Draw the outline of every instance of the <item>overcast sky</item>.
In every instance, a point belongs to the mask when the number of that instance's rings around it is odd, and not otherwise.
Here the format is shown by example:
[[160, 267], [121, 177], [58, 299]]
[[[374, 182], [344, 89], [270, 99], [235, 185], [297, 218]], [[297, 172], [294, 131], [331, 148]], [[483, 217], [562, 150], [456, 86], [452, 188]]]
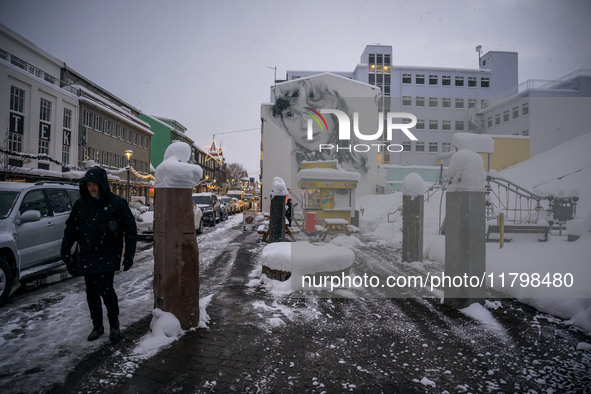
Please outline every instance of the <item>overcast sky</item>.
[[478, 68], [478, 55], [474, 48], [480, 44], [484, 53], [490, 50], [514, 51], [519, 53], [519, 82], [529, 79], [555, 79], [578, 69], [591, 67], [591, 1], [504, 0], [500, 1], [394, 1], [380, 0], [306, 1], [252, 0], [246, 1], [144, 0], [0, 0], [0, 22], [65, 62], [72, 68], [146, 114], [175, 119], [188, 128], [188, 134], [200, 146], [209, 145], [213, 134], [224, 147], [227, 161], [242, 163], [252, 175], [259, 172], [260, 133], [256, 130], [229, 134], [220, 133], [260, 127], [260, 103], [268, 102], [274, 71], [268, 67], [277, 67], [277, 78], [284, 79], [286, 70], [318, 70], [353, 71], [366, 44], [393, 45], [393, 65], [406, 65]]

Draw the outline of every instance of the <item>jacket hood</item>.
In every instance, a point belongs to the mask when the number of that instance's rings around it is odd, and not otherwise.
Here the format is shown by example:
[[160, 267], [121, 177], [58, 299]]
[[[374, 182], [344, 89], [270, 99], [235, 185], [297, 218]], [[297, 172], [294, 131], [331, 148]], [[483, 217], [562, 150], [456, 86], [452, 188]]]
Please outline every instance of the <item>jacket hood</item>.
[[80, 180], [80, 193], [82, 198], [90, 197], [87, 187], [87, 182], [97, 183], [99, 186], [99, 194], [101, 198], [106, 197], [111, 193], [110, 187], [108, 181], [108, 177], [106, 171], [102, 168], [98, 167], [94, 167], [86, 172], [85, 176]]

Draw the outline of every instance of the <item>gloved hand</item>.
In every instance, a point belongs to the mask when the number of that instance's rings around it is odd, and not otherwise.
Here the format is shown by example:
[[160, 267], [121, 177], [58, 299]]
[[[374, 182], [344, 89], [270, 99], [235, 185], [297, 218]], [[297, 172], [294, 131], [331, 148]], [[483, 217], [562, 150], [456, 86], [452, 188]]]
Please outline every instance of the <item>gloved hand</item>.
[[123, 262], [123, 267], [124, 271], [128, 271], [132, 266], [133, 264], [133, 260], [132, 258], [124, 257]]
[[69, 274], [73, 276], [76, 276], [75, 270], [76, 266], [74, 261], [73, 260], [71, 255], [62, 255], [62, 259], [64, 262], [66, 266], [66, 268]]

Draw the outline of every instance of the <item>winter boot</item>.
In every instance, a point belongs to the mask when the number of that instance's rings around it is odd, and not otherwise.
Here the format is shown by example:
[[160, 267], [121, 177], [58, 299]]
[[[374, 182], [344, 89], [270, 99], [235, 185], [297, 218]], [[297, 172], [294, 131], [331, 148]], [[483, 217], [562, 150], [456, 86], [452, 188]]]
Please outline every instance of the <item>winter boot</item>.
[[109, 337], [111, 341], [111, 342], [115, 342], [119, 340], [121, 335], [120, 334], [119, 320], [115, 324], [111, 324], [110, 327], [110, 332]]
[[87, 338], [88, 341], [93, 341], [99, 338], [104, 332], [104, 327], [102, 326], [98, 327], [94, 327], [92, 331]]

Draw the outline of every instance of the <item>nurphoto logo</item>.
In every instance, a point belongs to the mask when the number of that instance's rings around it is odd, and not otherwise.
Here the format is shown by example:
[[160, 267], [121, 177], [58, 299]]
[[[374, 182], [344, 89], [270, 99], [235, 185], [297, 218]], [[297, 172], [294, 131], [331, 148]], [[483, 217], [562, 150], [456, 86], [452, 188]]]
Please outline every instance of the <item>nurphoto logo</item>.
[[[334, 114], [338, 123], [338, 140], [351, 140], [351, 122], [349, 117], [345, 112], [335, 109], [320, 109], [320, 112], [308, 107], [304, 108], [311, 112], [304, 112], [311, 117], [307, 122], [307, 140], [316, 140], [314, 130], [314, 121], [319, 125], [321, 132], [328, 130], [327, 122], [323, 114]], [[414, 127], [418, 121], [414, 114], [402, 112], [388, 112], [386, 118], [386, 139], [391, 141], [393, 130], [401, 130], [410, 140], [417, 141], [416, 137], [409, 129]], [[361, 152], [368, 152], [372, 146], [377, 148], [378, 152], [385, 150], [392, 152], [401, 152], [403, 149], [402, 145], [396, 144], [372, 143], [373, 144], [358, 144], [346, 146], [335, 146], [335, 144], [319, 144], [319, 151], [342, 150]], [[359, 112], [353, 112], [353, 133], [359, 140], [366, 141], [376, 141], [382, 138], [384, 131], [384, 121], [383, 113], [378, 113], [378, 130], [372, 133], [368, 134], [361, 132], [359, 125]], [[395, 123], [394, 119], [406, 119], [411, 121], [407, 123]]]

